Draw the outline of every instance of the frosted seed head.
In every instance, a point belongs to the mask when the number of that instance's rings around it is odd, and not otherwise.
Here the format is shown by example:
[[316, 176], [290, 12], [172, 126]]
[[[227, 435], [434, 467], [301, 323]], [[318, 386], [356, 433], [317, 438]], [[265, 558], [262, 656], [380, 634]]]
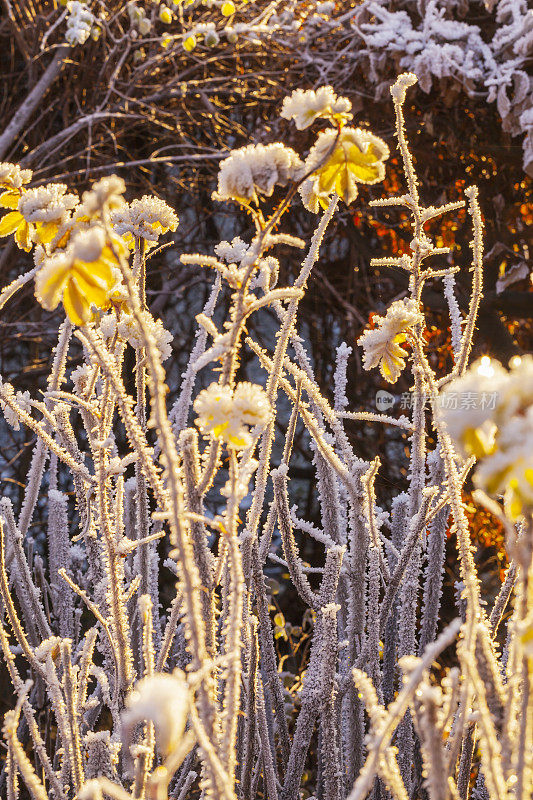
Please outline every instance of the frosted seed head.
[[179, 743], [184, 733], [189, 707], [189, 692], [185, 677], [181, 670], [176, 670], [171, 674], [157, 674], [143, 678], [136, 685], [134, 690], [126, 699], [126, 709], [122, 714], [123, 737], [127, 742], [131, 741], [131, 737], [137, 724], [144, 721], [151, 721], [154, 725], [157, 745], [161, 755], [168, 755]]
[[179, 222], [177, 215], [164, 201], [157, 197], [146, 195], [139, 199], [135, 200], [112, 213], [111, 220], [115, 230], [118, 234], [123, 236], [129, 234], [133, 237], [138, 237], [153, 243], [157, 242], [160, 235], [169, 231], [175, 231]]

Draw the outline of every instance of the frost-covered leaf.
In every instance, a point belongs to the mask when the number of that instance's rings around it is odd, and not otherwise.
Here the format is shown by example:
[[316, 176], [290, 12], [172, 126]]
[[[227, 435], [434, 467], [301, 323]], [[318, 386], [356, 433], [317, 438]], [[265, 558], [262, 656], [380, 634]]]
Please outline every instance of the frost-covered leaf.
[[334, 192], [348, 205], [358, 196], [357, 183], [373, 184], [382, 180], [385, 174], [384, 161], [389, 157], [389, 149], [383, 140], [367, 131], [345, 127], [339, 133], [332, 129], [321, 133], [306, 162], [306, 167], [308, 171], [316, 167], [315, 173], [302, 185], [301, 194], [305, 206], [311, 210], [317, 210], [318, 203], [327, 207], [326, 199]]

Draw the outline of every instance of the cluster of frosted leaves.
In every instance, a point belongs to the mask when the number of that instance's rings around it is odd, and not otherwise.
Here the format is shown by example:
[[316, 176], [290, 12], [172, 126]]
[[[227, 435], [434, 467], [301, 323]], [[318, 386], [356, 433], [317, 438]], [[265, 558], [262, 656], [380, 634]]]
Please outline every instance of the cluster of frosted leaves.
[[[127, 301], [123, 296], [123, 286], [119, 277], [118, 283], [113, 288], [111, 297], [114, 308], [112, 312], [101, 317], [99, 321], [100, 331], [105, 338], [110, 340], [117, 334], [121, 340], [127, 342], [132, 348], [139, 350], [145, 346], [144, 336], [135, 317], [127, 310]], [[172, 355], [173, 335], [164, 327], [161, 319], [154, 319], [148, 314], [144, 321], [158, 350], [162, 363]], [[114, 309], [121, 303], [123, 311], [118, 319]]]
[[406, 365], [407, 352], [401, 345], [406, 341], [408, 334], [417, 325], [423, 323], [423, 317], [414, 301], [403, 299], [392, 303], [385, 316], [375, 316], [373, 320], [375, 327], [364, 332], [357, 342], [363, 349], [363, 366], [366, 371], [378, 367], [384, 379], [390, 383], [395, 383]]
[[[325, 23], [329, 22], [335, 9], [335, 2], [311, 2], [303, 4], [297, 0], [287, 0], [280, 4], [272, 4], [265, 10], [264, 5], [248, 1], [225, 0], [215, 3], [210, 0], [185, 0], [180, 4], [185, 13], [189, 12], [190, 26], [181, 37], [182, 46], [189, 52], [201, 44], [211, 48], [224, 43], [235, 44], [241, 39], [252, 45], [267, 42], [273, 39], [285, 40], [296, 37], [300, 43], [305, 41], [311, 36]], [[214, 9], [215, 21], [195, 21], [195, 14], [203, 9]], [[175, 38], [168, 35], [165, 47]]]
[[485, 25], [483, 30], [477, 25], [462, 19], [468, 4], [453, 0], [431, 1], [422, 5], [410, 0], [399, 8], [396, 4], [362, 0], [352, 20], [354, 36], [365, 45], [360, 48], [354, 43], [356, 58], [368, 72], [369, 81], [375, 88], [376, 98], [380, 97], [388, 83], [391, 62], [397, 65], [397, 69], [416, 73], [422, 91], [429, 93], [436, 81], [452, 79], [467, 92], [484, 94], [489, 103], [496, 102], [504, 130], [514, 135], [523, 134], [524, 170], [533, 174], [533, 79], [529, 66], [533, 49], [533, 11], [528, 0], [487, 0], [485, 6], [493, 18], [491, 26]]
[[248, 446], [251, 442], [250, 428], [265, 425], [270, 418], [271, 408], [264, 390], [258, 385], [247, 382], [241, 382], [233, 389], [228, 385], [213, 383], [206, 389], [200, 392], [194, 403], [194, 409], [197, 414], [196, 424], [205, 435], [211, 435], [223, 442], [231, 449], [240, 450]]
[[308, 127], [319, 118], [326, 118], [332, 126], [321, 132], [306, 159], [303, 172], [306, 177], [298, 187], [304, 206], [315, 214], [322, 207], [326, 209], [331, 196], [334, 192], [348, 205], [354, 201], [358, 193], [357, 183], [373, 184], [383, 180], [385, 173], [384, 161], [389, 157], [389, 149], [385, 142], [367, 130], [347, 126], [347, 122], [352, 119], [351, 104], [347, 98], [337, 96], [330, 85], [314, 90], [296, 90], [284, 100], [281, 115], [285, 118], [293, 121], [300, 130]]
[[304, 164], [297, 153], [291, 148], [280, 143], [249, 145], [240, 149], [232, 151], [229, 157], [221, 162], [218, 177], [217, 198], [222, 200], [233, 199], [247, 202], [252, 201], [258, 202], [258, 196], [271, 196], [276, 185], [286, 186], [289, 181], [298, 179], [302, 173]]
[[328, 118], [336, 121], [343, 122], [352, 119], [351, 104], [347, 98], [337, 96], [331, 86], [324, 86], [314, 90], [307, 90], [297, 89], [289, 96], [284, 99], [280, 116], [288, 120], [293, 120], [298, 130], [302, 130], [308, 127], [318, 118]]
[[[121, 259], [127, 259], [127, 245], [143, 239], [148, 246], [154, 246], [161, 234], [176, 230], [178, 219], [172, 209], [157, 197], [145, 196], [127, 205], [123, 197], [126, 188], [123, 179], [113, 176], [106, 177], [94, 183], [91, 189], [83, 193], [81, 201], [76, 194], [68, 192], [65, 184], [52, 184], [28, 189], [33, 173], [11, 163], [0, 163], [0, 207], [8, 212], [0, 219], [0, 237], [13, 236], [18, 247], [28, 252], [34, 249], [34, 263], [38, 269], [35, 279], [35, 291], [38, 301], [48, 310], [54, 310], [61, 301], [72, 324], [83, 325], [97, 318], [98, 313], [111, 307], [127, 312], [126, 292], [119, 267]], [[156, 337], [166, 358], [170, 353], [170, 342], [163, 328]], [[110, 216], [116, 230], [105, 229], [103, 211]]]
[[[189, 53], [198, 48], [210, 48], [231, 45], [243, 40], [253, 45], [270, 41], [274, 38], [284, 40], [297, 37], [299, 42], [305, 41], [324, 25], [333, 22], [335, 2], [312, 2], [303, 4], [297, 0], [288, 0], [278, 6], [272, 3], [270, 8], [252, 0], [169, 0], [153, 3], [148, 0], [128, 0], [119, 16], [123, 28], [129, 23], [129, 36], [138, 44], [132, 55], [135, 62], [142, 62], [147, 54], [143, 45], [158, 37], [162, 48], [170, 48], [176, 45]], [[60, 4], [66, 7], [65, 41], [71, 45], [83, 45], [90, 38], [97, 40], [100, 36], [107, 12], [100, 10], [101, 21], [90, 9], [90, 4], [76, 0], [60, 0]]]
[[326, 209], [334, 192], [347, 204], [353, 203], [358, 193], [357, 183], [375, 184], [385, 177], [384, 161], [389, 157], [389, 149], [385, 142], [367, 130], [351, 127], [346, 124], [352, 117], [350, 100], [337, 96], [330, 85], [313, 90], [296, 90], [284, 100], [281, 112], [283, 118], [294, 121], [299, 130], [305, 129], [319, 119], [327, 119], [331, 127], [320, 133], [304, 162], [292, 148], [280, 143], [251, 145], [232, 151], [229, 157], [221, 162], [218, 178], [218, 190], [214, 196], [221, 200], [232, 199], [242, 202], [258, 202], [260, 196], [271, 196], [275, 186], [285, 186], [290, 182], [297, 184], [304, 206], [315, 214], [322, 207]]
[[533, 509], [533, 356], [512, 359], [509, 370], [486, 356], [474, 363], [465, 374], [448, 385], [439, 398], [438, 412], [462, 456], [475, 456], [479, 462], [474, 475], [474, 484], [493, 497], [503, 496], [507, 514], [515, 520], [526, 508]]
[[112, 213], [111, 220], [115, 231], [121, 236], [132, 246], [136, 238], [141, 238], [152, 245], [156, 244], [160, 235], [170, 231], [175, 232], [179, 222], [177, 215], [163, 200], [154, 196], [146, 195], [121, 207]]
[[66, 4], [67, 13], [65, 37], [66, 42], [71, 45], [83, 45], [90, 38], [97, 40], [100, 35], [100, 29], [95, 16], [87, 4], [78, 0], [69, 0]]

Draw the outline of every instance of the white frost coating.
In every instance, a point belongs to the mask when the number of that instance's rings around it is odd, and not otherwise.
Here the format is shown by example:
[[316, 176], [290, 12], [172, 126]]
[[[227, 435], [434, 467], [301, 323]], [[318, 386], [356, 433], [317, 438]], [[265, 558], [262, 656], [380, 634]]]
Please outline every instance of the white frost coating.
[[231, 243], [224, 241], [215, 246], [214, 250], [218, 257], [225, 260], [228, 263], [240, 263], [246, 254], [249, 246], [239, 237], [237, 236], [233, 238]]
[[347, 375], [347, 370], [348, 360], [353, 350], [343, 341], [338, 347], [336, 353], [336, 364], [334, 376], [334, 384], [335, 390], [334, 407], [336, 411], [344, 411], [348, 405], [348, 398], [346, 397]]
[[455, 280], [454, 275], [450, 273], [443, 278], [444, 292], [448, 305], [451, 326], [451, 343], [454, 354], [458, 354], [460, 351], [462, 335], [462, 328], [463, 320], [455, 294]]
[[[161, 355], [162, 362], [166, 360], [172, 355], [172, 347], [173, 337], [171, 333], [165, 329], [160, 319], [155, 319], [146, 316], [145, 323], [149, 328]], [[117, 331], [120, 337], [129, 343], [133, 348], [138, 349], [143, 347], [143, 338], [138, 323], [132, 315], [128, 314], [123, 314], [120, 320], [117, 324]]]
[[[22, 392], [18, 391], [16, 393], [10, 383], [0, 383], [0, 386], [5, 396], [9, 397], [17, 408], [27, 413], [31, 412], [30, 397], [29, 391]], [[19, 417], [16, 412], [4, 399], [0, 399], [0, 405], [5, 419], [12, 428], [17, 432], [20, 428], [20, 424]]]
[[32, 170], [27, 169], [23, 169], [18, 165], [7, 162], [0, 162], [0, 186], [4, 189], [19, 189], [25, 184], [30, 183], [32, 176]]
[[315, 90], [307, 90], [297, 89], [288, 97], [284, 99], [281, 112], [281, 117], [294, 121], [298, 131], [307, 128], [319, 117], [334, 117], [338, 119], [348, 120], [352, 118], [350, 101], [344, 97], [337, 97], [331, 86], [325, 86]]
[[68, 187], [64, 184], [49, 184], [47, 185], [27, 190], [20, 199], [18, 208], [20, 212], [28, 222], [60, 222], [64, 216], [78, 204], [78, 199], [76, 195], [67, 192]]
[[199, 394], [194, 403], [194, 409], [198, 415], [196, 423], [202, 432], [206, 434], [211, 433], [232, 448], [241, 449], [247, 446], [251, 441], [249, 427], [266, 424], [270, 418], [271, 410], [265, 391], [258, 385], [246, 382], [237, 384], [234, 392], [229, 386], [213, 383]]
[[[530, 175], [533, 171], [533, 82], [528, 63], [533, 47], [533, 13], [527, 0], [502, 0], [486, 3], [492, 16], [493, 32], [487, 37], [488, 25], [483, 28], [459, 18], [461, 4], [451, 0], [431, 0], [423, 4], [410, 2], [397, 9], [393, 4], [363, 0], [355, 14], [356, 32], [366, 47], [360, 59], [367, 64], [378, 95], [384, 88], [382, 73], [387, 72], [391, 57], [403, 69], [416, 76], [422, 90], [428, 94], [435, 82], [450, 79], [468, 93], [479, 92], [485, 95], [489, 103], [496, 102], [503, 129], [514, 136], [523, 135], [524, 169]], [[399, 99], [404, 96], [407, 78], [401, 76], [402, 83], [393, 88]]]
[[175, 231], [179, 221], [177, 216], [170, 206], [158, 197], [146, 195], [140, 199], [135, 200], [113, 212], [111, 216], [111, 220], [115, 230], [120, 235], [129, 234], [134, 237], [140, 237], [149, 242], [157, 242], [160, 235], [169, 231]]
[[68, 15], [67, 22], [67, 28], [65, 36], [66, 41], [72, 45], [85, 43], [90, 35], [95, 18], [86, 3], [75, 0], [70, 0], [67, 4]]
[[247, 146], [238, 150], [234, 150], [229, 157], [221, 162], [218, 178], [218, 189], [217, 194], [220, 199], [230, 199], [257, 200], [258, 195], [271, 196], [276, 185], [284, 186], [291, 180], [295, 180], [301, 172], [303, 165], [301, 159], [293, 149], [280, 143], [265, 145], [260, 144]]
[[112, 210], [122, 207], [125, 201], [122, 196], [126, 189], [125, 183], [123, 179], [115, 175], [111, 175], [103, 178], [93, 184], [91, 189], [83, 193], [82, 198], [82, 202], [77, 210], [76, 215], [79, 219], [87, 216], [91, 218], [100, 211], [105, 205]]

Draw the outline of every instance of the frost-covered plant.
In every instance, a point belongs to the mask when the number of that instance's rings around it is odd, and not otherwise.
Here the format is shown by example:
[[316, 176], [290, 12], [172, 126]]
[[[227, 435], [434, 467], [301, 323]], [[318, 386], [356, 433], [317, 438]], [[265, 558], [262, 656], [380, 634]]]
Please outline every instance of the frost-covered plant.
[[[119, 10], [122, 27], [129, 26], [131, 38], [138, 44], [133, 59], [137, 64], [147, 58], [143, 45], [152, 40], [158, 40], [161, 48], [170, 49], [179, 44], [188, 54], [200, 47], [203, 50], [223, 46], [232, 46], [240, 39], [256, 45], [267, 39], [300, 36], [307, 30], [313, 31], [317, 24], [329, 20], [334, 10], [334, 3], [310, 3], [305, 7], [295, 0], [284, 3], [284, 8], [281, 13], [276, 13], [276, 3], [265, 7], [256, 0], [171, 0], [166, 3], [149, 0], [128, 0]], [[51, 30], [64, 22], [64, 39], [69, 46], [84, 45], [90, 37], [97, 40], [113, 16], [105, 3], [98, 4], [76, 0], [60, 0], [60, 6], [66, 6], [51, 26]]]
[[[436, 247], [424, 224], [465, 205], [424, 206], [404, 130], [404, 96], [417, 77], [403, 73], [392, 87], [398, 144], [407, 184], [404, 195], [371, 201], [374, 207], [407, 208], [413, 229], [410, 253], [374, 263], [406, 271], [408, 287], [360, 338], [365, 369], [379, 368], [387, 382], [411, 375], [412, 413], [407, 417], [349, 410], [346, 375], [351, 347], [338, 347], [332, 404], [320, 391], [298, 325], [299, 306], [339, 199], [350, 205], [360, 184], [376, 184], [383, 176], [389, 147], [370, 132], [349, 126], [352, 106], [329, 87], [292, 94], [282, 111], [301, 128], [328, 120], [306, 158], [279, 142], [236, 149], [220, 166], [218, 199], [235, 201], [254, 221], [248, 237], [220, 243], [212, 254], [182, 255], [182, 264], [215, 272], [211, 296], [198, 317], [198, 337], [171, 409], [163, 362], [172, 355], [168, 333], [150, 311], [145, 285], [147, 249], [179, 224], [173, 210], [153, 196], [124, 203], [125, 183], [114, 176], [100, 180], [79, 201], [60, 184], [28, 189], [32, 175], [11, 164], [0, 165], [4, 205], [18, 216], [0, 224], [22, 249], [34, 250], [34, 267], [0, 292], [0, 307], [30, 279], [44, 309], [65, 309], [44, 393], [34, 396], [1, 382], [0, 405], [8, 425], [31, 429], [36, 439], [21, 508], [15, 510], [7, 489], [0, 502], [0, 646], [16, 699], [4, 719], [5, 758], [2, 791], [14, 800], [23, 781], [32, 800], [163, 800], [188, 797], [297, 800], [304, 793], [329, 800], [388, 796], [401, 800], [427, 793], [430, 800], [488, 797], [492, 800], [526, 800], [533, 784], [533, 574], [531, 358], [505, 369], [486, 360], [467, 369], [482, 287], [482, 219], [475, 186], [464, 191], [472, 225], [472, 290], [468, 312], [463, 320], [453, 294], [453, 263], [449, 249]], [[477, 496], [503, 521], [512, 562], [495, 602], [487, 608], [476, 571], [462, 488], [476, 457]], [[407, 482], [387, 513], [375, 490], [381, 460], [363, 461], [344, 427], [349, 419], [403, 427], [410, 438]], [[281, 565], [305, 609], [310, 641], [299, 675], [287, 672], [275, 641], [285, 633], [282, 614], [272, 618], [266, 571], [268, 560]], [[437, 375], [427, 356], [422, 288], [441, 281], [450, 307], [454, 364], [449, 374]], [[307, 246], [282, 228], [298, 190], [312, 212], [325, 207], [293, 284], [280, 287], [277, 248]], [[302, 425], [311, 444], [321, 520], [314, 526], [291, 501], [293, 451], [296, 428]], [[456, 536], [461, 583], [457, 619], [443, 628], [439, 621], [445, 542], [449, 528]], [[38, 502], [47, 506], [47, 545], [38, 553], [24, 545]], [[266, 314], [278, 322], [270, 351], [248, 333], [250, 316]], [[299, 531], [324, 549], [319, 566], [311, 567], [301, 558]], [[261, 384], [237, 380], [244, 349], [264, 375]], [[444, 648], [454, 646], [458, 667], [431, 672]], [[476, 389], [496, 391], [496, 402], [465, 409]], [[221, 322], [219, 311], [222, 286], [227, 290], [228, 312]], [[495, 634], [505, 625], [508, 644], [501, 655]], [[169, 605], [161, 585], [176, 581]], [[449, 259], [445, 268], [432, 262], [443, 254]], [[471, 791], [473, 761], [478, 783]]]
[[410, 0], [401, 4], [371, 0], [364, 0], [357, 7], [353, 20], [354, 31], [364, 46], [360, 51], [360, 60], [369, 67], [371, 79], [378, 95], [386, 88], [384, 78], [391, 64], [416, 74], [423, 92], [429, 93], [435, 84], [440, 85], [445, 93], [444, 85], [470, 93], [482, 92], [490, 103], [496, 102], [504, 130], [523, 137], [524, 168], [531, 176], [533, 168], [533, 78], [528, 67], [533, 47], [533, 11], [526, 0], [485, 0], [484, 7], [492, 16], [491, 31], [487, 37], [479, 25], [463, 20], [471, 4], [455, 0]]

